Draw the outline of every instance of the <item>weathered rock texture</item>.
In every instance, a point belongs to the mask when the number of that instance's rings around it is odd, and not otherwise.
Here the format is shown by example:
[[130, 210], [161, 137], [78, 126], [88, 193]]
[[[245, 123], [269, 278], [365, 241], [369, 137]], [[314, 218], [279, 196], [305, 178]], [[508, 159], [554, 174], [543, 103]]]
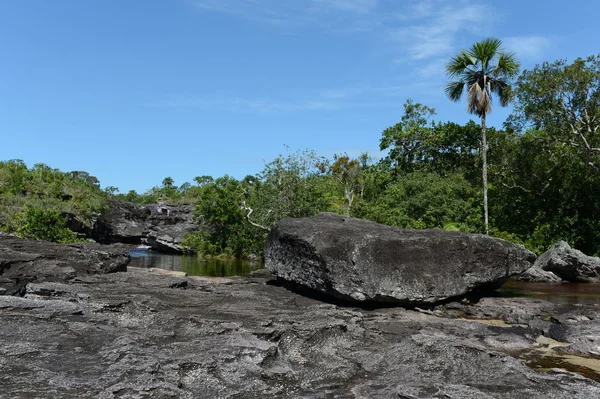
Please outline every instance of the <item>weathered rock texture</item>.
[[402, 302], [416, 304], [435, 303], [475, 291], [499, 287], [508, 277], [521, 273], [530, 267], [535, 255], [522, 247], [503, 240], [486, 236], [439, 230], [406, 230], [332, 214], [321, 214], [315, 217], [281, 220], [269, 234], [265, 250], [265, 266], [280, 278], [341, 299], [364, 301]]
[[182, 242], [186, 233], [198, 230], [199, 226], [193, 222], [193, 206], [173, 206], [153, 204], [149, 205], [140, 205], [119, 201], [111, 201], [108, 212], [97, 221], [92, 235], [97, 241], [105, 243], [120, 243], [143, 244], [149, 245], [155, 250], [166, 252], [179, 253], [183, 252]]
[[574, 282], [596, 282], [600, 281], [600, 258], [588, 256], [584, 254], [580, 251], [572, 248], [564, 241], [559, 241], [555, 246], [544, 253], [537, 259], [534, 266], [546, 271], [552, 272], [567, 281]]
[[[554, 367], [546, 373], [529, 368], [518, 358], [508, 355], [536, 348], [535, 339], [545, 331], [570, 342], [583, 342], [589, 334], [599, 336], [600, 310], [593, 305], [560, 309], [551, 303], [518, 299], [489, 298], [473, 306], [451, 303], [428, 314], [397, 308], [370, 310], [343, 308], [298, 295], [277, 286], [263, 284], [265, 280], [241, 278], [199, 278], [156, 274], [144, 269], [130, 268], [129, 272], [79, 277], [69, 283], [28, 283], [26, 297], [0, 297], [0, 398], [178, 398], [265, 399], [395, 398], [410, 399], [450, 398], [459, 399], [588, 399], [600, 397], [600, 383]], [[454, 319], [471, 317], [490, 319], [492, 314], [498, 320], [481, 321]], [[493, 326], [502, 320], [520, 325]], [[572, 353], [585, 350], [589, 348], [580, 345]]]
[[23, 293], [27, 283], [44, 281], [65, 282], [75, 277], [90, 274], [101, 274], [122, 271], [126, 271], [130, 258], [126, 251], [90, 243], [82, 244], [56, 244], [44, 241], [26, 240], [8, 236], [0, 236], [0, 295], [4, 294], [11, 295]]
[[541, 269], [538, 264], [534, 264], [534, 265], [521, 274], [512, 279], [519, 281], [532, 282], [551, 283], [555, 283], [562, 282], [562, 279], [552, 272]]

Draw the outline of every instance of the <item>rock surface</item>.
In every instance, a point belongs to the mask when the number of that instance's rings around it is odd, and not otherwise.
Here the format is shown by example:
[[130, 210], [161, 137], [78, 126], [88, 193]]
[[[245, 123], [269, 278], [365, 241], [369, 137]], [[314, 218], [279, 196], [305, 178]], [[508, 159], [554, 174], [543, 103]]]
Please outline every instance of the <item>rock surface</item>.
[[562, 282], [562, 279], [552, 272], [543, 270], [536, 264], [521, 274], [512, 279], [519, 281], [531, 282], [552, 283], [557, 283]]
[[544, 253], [537, 259], [534, 266], [540, 269], [554, 273], [564, 280], [572, 282], [600, 282], [600, 258], [588, 256], [584, 254], [580, 251], [572, 248], [564, 241], [559, 241], [555, 246]]
[[95, 225], [92, 237], [102, 243], [116, 243], [145, 244], [158, 251], [176, 253], [183, 253], [183, 248], [181, 244], [185, 233], [196, 231], [200, 227], [193, 221], [193, 206], [174, 206], [154, 204], [142, 205], [119, 201], [111, 201], [107, 212]]
[[75, 277], [90, 274], [100, 274], [126, 271], [130, 258], [126, 251], [91, 243], [81, 244], [56, 244], [44, 241], [26, 240], [8, 236], [0, 236], [0, 294], [12, 295], [24, 292], [25, 285], [31, 282], [48, 281], [65, 282]]
[[414, 304], [431, 304], [467, 294], [477, 290], [483, 291], [499, 287], [508, 277], [521, 273], [530, 267], [535, 255], [522, 247], [503, 240], [486, 236], [439, 230], [406, 230], [332, 214], [321, 214], [314, 217], [295, 219], [284, 219], [278, 222], [269, 235], [265, 250], [265, 266], [280, 278], [307, 288], [344, 300], [394, 302]]
[[562, 339], [584, 340], [586, 335], [599, 333], [597, 306], [558, 308], [551, 303], [521, 299], [488, 298], [475, 305], [451, 303], [427, 313], [396, 308], [369, 310], [340, 307], [298, 295], [257, 278], [203, 278], [154, 273], [145, 269], [130, 268], [128, 272], [78, 277], [69, 283], [28, 283], [26, 297], [0, 297], [0, 397], [165, 398], [279, 399], [290, 398], [382, 398], [423, 399], [427, 398], [528, 399], [587, 399], [600, 397], [600, 383], [555, 367], [544, 373], [530, 368], [511, 354], [537, 348], [536, 338], [545, 330], [564, 333]]

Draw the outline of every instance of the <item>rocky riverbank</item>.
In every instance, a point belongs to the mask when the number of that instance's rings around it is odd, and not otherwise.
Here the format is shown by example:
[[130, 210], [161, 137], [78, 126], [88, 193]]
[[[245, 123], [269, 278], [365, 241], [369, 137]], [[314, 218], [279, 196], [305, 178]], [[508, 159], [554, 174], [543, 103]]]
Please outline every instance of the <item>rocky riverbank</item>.
[[121, 201], [110, 201], [107, 212], [96, 221], [93, 230], [86, 232], [90, 237], [99, 242], [107, 244], [112, 243], [144, 244], [159, 252], [174, 253], [183, 253], [182, 242], [186, 233], [190, 233], [201, 228], [194, 220], [193, 207], [184, 205], [176, 206], [157, 204], [140, 205]]
[[559, 368], [539, 372], [525, 365], [517, 355], [549, 346], [539, 336], [571, 344], [548, 350], [589, 359], [598, 356], [600, 311], [597, 306], [561, 306], [541, 301], [522, 299], [486, 298], [475, 304], [452, 303], [429, 310], [395, 308], [367, 309], [341, 306], [296, 294], [263, 278], [200, 278], [130, 267], [127, 272], [78, 276], [66, 283], [46, 282], [27, 284], [25, 297], [0, 296], [0, 375], [1, 397], [180, 398], [441, 398], [600, 398], [600, 383]]
[[[406, 309], [393, 302], [356, 301], [305, 285], [298, 291], [300, 281], [280, 278], [288, 270], [282, 257], [277, 256], [279, 279], [266, 270], [246, 278], [218, 278], [190, 277], [181, 272], [126, 267], [130, 256], [120, 250], [95, 244], [63, 245], [0, 236], [0, 388], [0, 397], [177, 398], [437, 398], [586, 399], [600, 397], [600, 311], [599, 305], [565, 305], [530, 299], [486, 297], [470, 303], [454, 292], [442, 302], [410, 301]], [[443, 267], [460, 267], [455, 258], [433, 255], [430, 250], [448, 242], [444, 248], [472, 260], [466, 263], [474, 278], [463, 272], [467, 283], [488, 275], [492, 283], [526, 268], [527, 253], [504, 242], [486, 238], [452, 234], [443, 238], [435, 231], [428, 237], [418, 236], [418, 251], [407, 250], [411, 260], [422, 251], [426, 278], [433, 272], [431, 261]], [[321, 250], [322, 277], [341, 287], [338, 270], [351, 267], [344, 253], [320, 246], [311, 237], [295, 242], [301, 237], [279, 229], [270, 254], [276, 256], [282, 245], [300, 245], [310, 260]], [[385, 229], [374, 242], [386, 242], [392, 236], [415, 243], [414, 234]], [[500, 276], [490, 272], [486, 262], [495, 259], [506, 268]], [[347, 241], [337, 240], [358, 259], [374, 252], [356, 251]], [[352, 291], [361, 287], [357, 276], [366, 275], [358, 268], [352, 282]], [[401, 276], [408, 276], [407, 262], [393, 256], [403, 268]], [[369, 265], [382, 260], [373, 255]], [[452, 286], [464, 286], [459, 278]], [[323, 227], [316, 234], [326, 234]]]

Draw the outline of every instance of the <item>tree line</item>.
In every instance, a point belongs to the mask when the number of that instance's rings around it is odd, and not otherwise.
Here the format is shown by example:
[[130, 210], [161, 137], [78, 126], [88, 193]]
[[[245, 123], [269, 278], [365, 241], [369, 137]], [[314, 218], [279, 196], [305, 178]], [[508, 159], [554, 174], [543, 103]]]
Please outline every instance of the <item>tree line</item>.
[[[310, 216], [324, 211], [362, 218], [405, 228], [437, 228], [493, 235], [523, 244], [538, 254], [561, 239], [588, 254], [600, 254], [600, 180], [598, 157], [600, 153], [600, 56], [565, 61], [545, 62], [519, 74], [515, 55], [502, 51], [499, 42], [492, 39], [477, 44], [454, 57], [448, 65], [449, 82], [445, 92], [452, 101], [466, 94], [468, 110], [480, 119], [463, 124], [436, 120], [435, 109], [407, 98], [400, 122], [383, 130], [379, 144], [381, 150], [388, 150], [384, 158], [375, 161], [367, 153], [356, 156], [340, 154], [328, 159], [308, 150], [287, 153], [266, 164], [262, 171], [244, 178], [200, 176], [179, 186], [169, 177], [145, 193], [118, 193], [114, 187], [101, 190], [90, 181], [86, 182], [99, 201], [83, 205], [82, 216], [100, 212], [108, 198], [144, 203], [194, 204], [198, 221], [209, 227], [186, 237], [189, 249], [203, 255], [241, 257], [260, 255], [269, 229], [281, 218]], [[34, 190], [14, 186], [16, 180], [6, 162], [0, 164], [0, 194], [11, 192], [11, 201], [18, 205], [17, 196], [31, 196]], [[513, 102], [513, 111], [501, 129], [485, 126], [485, 120], [496, 96], [501, 106]], [[74, 189], [54, 189], [46, 182], [38, 203], [47, 195], [57, 198], [50, 206], [58, 206], [64, 193]], [[36, 166], [27, 173], [43, 173]], [[74, 178], [79, 182], [86, 181], [84, 175]]]

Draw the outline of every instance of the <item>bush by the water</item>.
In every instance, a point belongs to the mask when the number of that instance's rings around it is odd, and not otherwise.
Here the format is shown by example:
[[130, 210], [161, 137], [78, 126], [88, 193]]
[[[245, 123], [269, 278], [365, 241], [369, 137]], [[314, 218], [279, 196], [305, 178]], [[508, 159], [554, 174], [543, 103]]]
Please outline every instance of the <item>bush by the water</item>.
[[64, 243], [75, 242], [80, 241], [75, 234], [67, 226], [67, 220], [59, 211], [50, 209], [47, 210], [41, 209], [30, 208], [17, 214], [15, 218], [17, 227], [16, 234], [22, 238], [51, 241], [51, 242]]

